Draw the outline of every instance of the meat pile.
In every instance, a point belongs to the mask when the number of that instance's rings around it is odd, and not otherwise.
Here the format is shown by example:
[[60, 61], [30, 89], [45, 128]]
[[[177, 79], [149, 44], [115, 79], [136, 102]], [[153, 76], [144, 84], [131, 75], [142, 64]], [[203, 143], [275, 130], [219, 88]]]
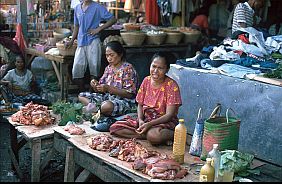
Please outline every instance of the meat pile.
[[113, 138], [105, 134], [101, 134], [97, 135], [88, 139], [87, 138], [87, 143], [89, 146], [91, 148], [95, 150], [102, 151], [110, 151], [110, 147], [113, 142]]
[[83, 135], [81, 134], [85, 133], [85, 129], [81, 128], [74, 124], [68, 124], [70, 125], [66, 125], [64, 128], [64, 130], [68, 132], [72, 135]]
[[52, 124], [55, 122], [55, 118], [51, 116], [50, 111], [49, 111], [47, 106], [37, 104], [33, 104], [33, 102], [30, 102], [23, 107], [17, 112], [11, 116], [11, 120], [14, 122], [17, 122], [21, 124], [28, 125], [34, 125], [38, 126]]
[[188, 173], [187, 169], [181, 167], [180, 164], [175, 161], [164, 154], [160, 154], [159, 152], [155, 151], [151, 151], [147, 149], [142, 145], [134, 139], [120, 140], [113, 140], [113, 138], [105, 134], [100, 134], [88, 140], [88, 145], [93, 149], [104, 151], [110, 151], [109, 156], [116, 157], [120, 160], [129, 162], [133, 162], [131, 167], [135, 170], [139, 170], [153, 178], [167, 180], [171, 180], [179, 178], [179, 179], [185, 177]]
[[184, 178], [188, 173], [187, 169], [181, 167], [179, 163], [174, 160], [163, 155], [159, 155], [161, 156], [155, 156], [147, 158], [140, 158], [136, 159], [132, 165], [132, 168], [136, 170], [141, 170], [142, 172], [143, 173], [148, 175], [155, 179], [171, 180]]

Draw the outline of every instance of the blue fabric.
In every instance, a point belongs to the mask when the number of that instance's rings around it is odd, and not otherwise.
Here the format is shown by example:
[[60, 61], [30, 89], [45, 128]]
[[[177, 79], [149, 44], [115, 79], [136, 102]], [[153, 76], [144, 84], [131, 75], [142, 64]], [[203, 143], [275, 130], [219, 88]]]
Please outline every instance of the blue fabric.
[[97, 122], [96, 121], [92, 127], [91, 125], [91, 128], [97, 131], [104, 132], [108, 132], [110, 127], [114, 122], [115, 124], [116, 119], [115, 119], [111, 117], [101, 117]]
[[254, 58], [250, 57], [246, 56], [248, 57], [241, 58], [240, 60], [232, 61], [234, 62], [230, 61], [230, 63], [231, 63], [243, 66], [250, 67], [255, 64], [259, 64], [260, 66], [261, 67], [274, 69], [278, 67], [278, 64], [271, 60], [264, 61], [260, 61]]
[[100, 26], [99, 25], [101, 21], [106, 21], [112, 18], [113, 14], [108, 11], [105, 6], [95, 2], [92, 2], [84, 13], [82, 9], [80, 4], [77, 5], [74, 10], [74, 25], [75, 25], [79, 26], [79, 30], [77, 39], [78, 41], [78, 46], [86, 46], [90, 44], [94, 39], [100, 37], [97, 35], [91, 35], [87, 34], [88, 30], [91, 29], [95, 29]]
[[215, 46], [209, 46], [207, 47], [203, 47], [202, 51], [200, 52], [209, 54], [213, 51], [213, 47]]

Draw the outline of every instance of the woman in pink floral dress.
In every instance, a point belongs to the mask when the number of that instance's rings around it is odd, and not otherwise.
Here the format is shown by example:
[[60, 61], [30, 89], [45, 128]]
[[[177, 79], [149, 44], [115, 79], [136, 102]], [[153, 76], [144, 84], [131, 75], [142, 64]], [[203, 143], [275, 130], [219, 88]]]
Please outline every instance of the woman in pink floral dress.
[[126, 55], [125, 51], [123, 47], [120, 43], [116, 41], [111, 41], [106, 46], [106, 57], [109, 64], [105, 69], [103, 76], [101, 77], [99, 81], [95, 80], [96, 79], [91, 80], [90, 84], [94, 92], [95, 93], [88, 92], [84, 92], [80, 93], [78, 97], [79, 101], [85, 105], [88, 105], [89, 103], [93, 103], [99, 108], [104, 116], [114, 116], [123, 115], [131, 112], [132, 109], [136, 109], [135, 107], [136, 105], [135, 98], [137, 90], [137, 73], [132, 64], [125, 61]]
[[146, 138], [152, 144], [159, 144], [171, 142], [173, 139], [174, 129], [178, 122], [177, 113], [178, 115], [178, 110], [182, 103], [178, 84], [171, 78], [166, 75], [169, 70], [169, 62], [168, 55], [163, 53], [158, 53], [153, 56], [152, 62], [150, 66], [150, 76], [145, 77], [141, 85], [136, 97], [136, 101], [138, 102], [138, 106], [137, 110], [138, 114], [138, 120], [134, 121], [131, 119], [114, 123], [110, 128], [110, 132], [115, 135], [128, 138]]

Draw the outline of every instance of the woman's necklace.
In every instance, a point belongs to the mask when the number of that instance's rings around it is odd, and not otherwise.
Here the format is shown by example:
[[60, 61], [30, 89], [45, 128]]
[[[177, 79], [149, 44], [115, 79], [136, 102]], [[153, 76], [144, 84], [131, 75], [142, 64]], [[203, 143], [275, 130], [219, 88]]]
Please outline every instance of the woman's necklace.
[[27, 70], [23, 70], [21, 71], [17, 69], [15, 71], [17, 75], [21, 77], [25, 75], [26, 71]]

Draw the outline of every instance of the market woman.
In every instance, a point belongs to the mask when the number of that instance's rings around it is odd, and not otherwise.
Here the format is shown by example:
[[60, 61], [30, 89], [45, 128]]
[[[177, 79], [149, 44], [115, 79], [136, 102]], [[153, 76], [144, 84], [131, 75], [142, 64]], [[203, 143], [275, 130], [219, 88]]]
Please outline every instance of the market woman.
[[7, 102], [14, 103], [27, 103], [31, 101], [37, 102], [48, 103], [48, 102], [42, 99], [39, 95], [35, 94], [36, 84], [34, 77], [31, 71], [26, 68], [24, 59], [20, 56], [17, 56], [16, 59], [15, 64], [16, 68], [9, 70], [7, 74], [0, 80], [1, 85], [0, 89], [2, 94]]
[[102, 115], [107, 116], [114, 116], [123, 115], [127, 113], [131, 112], [132, 109], [136, 109], [135, 98], [137, 90], [137, 73], [132, 64], [125, 61], [126, 55], [125, 49], [123, 47], [118, 41], [113, 41], [106, 44], [106, 58], [109, 64], [105, 69], [103, 76], [100, 78], [99, 83], [96, 79], [91, 80], [90, 84], [94, 92], [95, 93], [88, 92], [84, 92], [80, 93], [78, 97], [79, 101], [85, 105], [88, 105], [88, 103], [95, 103], [96, 106], [100, 107], [100, 111]]
[[138, 121], [132, 121], [131, 119], [127, 121], [118, 121], [110, 127], [110, 132], [115, 135], [128, 138], [146, 138], [152, 144], [171, 144], [173, 139], [174, 133], [174, 129], [178, 122], [177, 113], [178, 115], [178, 110], [182, 103], [178, 84], [171, 78], [166, 75], [169, 70], [169, 58], [167, 54], [163, 53], [157, 53], [152, 57], [152, 62], [150, 66], [150, 76], [147, 76], [143, 81], [137, 94], [136, 99], [138, 103]]

